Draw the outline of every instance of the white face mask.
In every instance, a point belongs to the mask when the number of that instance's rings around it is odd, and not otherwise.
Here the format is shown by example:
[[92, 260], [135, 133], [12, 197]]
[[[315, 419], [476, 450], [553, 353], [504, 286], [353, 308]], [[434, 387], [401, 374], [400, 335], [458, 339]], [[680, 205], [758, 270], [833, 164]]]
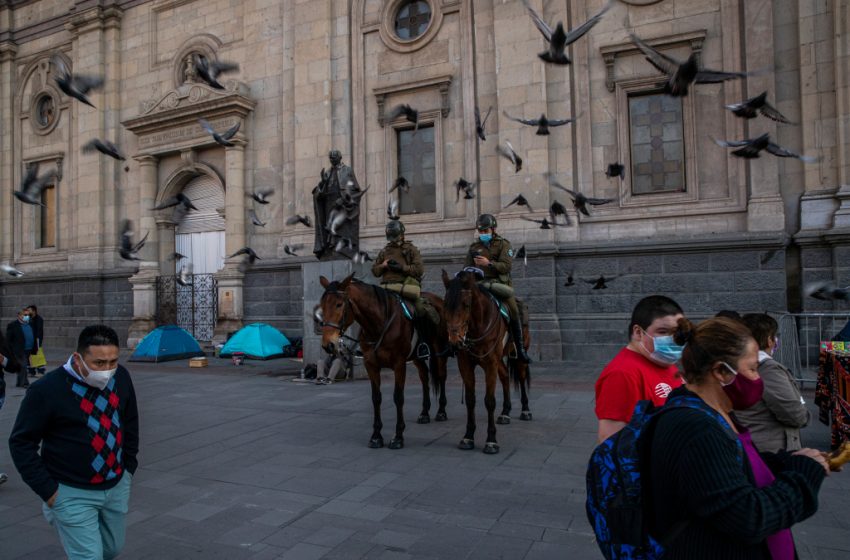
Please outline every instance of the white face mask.
[[83, 379], [85, 383], [100, 390], [103, 390], [117, 371], [117, 367], [110, 370], [91, 370], [82, 358], [82, 356], [78, 354], [80, 361], [88, 374]]

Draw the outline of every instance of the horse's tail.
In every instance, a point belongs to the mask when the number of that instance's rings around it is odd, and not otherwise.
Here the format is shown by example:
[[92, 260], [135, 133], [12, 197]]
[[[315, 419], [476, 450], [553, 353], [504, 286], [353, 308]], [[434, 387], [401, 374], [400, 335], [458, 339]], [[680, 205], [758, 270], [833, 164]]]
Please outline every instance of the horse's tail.
[[439, 369], [437, 363], [437, 352], [436, 348], [432, 348], [430, 357], [427, 365], [429, 372], [431, 387], [433, 393], [435, 397], [439, 397], [440, 389]]
[[509, 358], [508, 362], [509, 366], [509, 373], [515, 389], [520, 389], [524, 383], [526, 390], [530, 390], [531, 373], [529, 364], [520, 364], [517, 358]]

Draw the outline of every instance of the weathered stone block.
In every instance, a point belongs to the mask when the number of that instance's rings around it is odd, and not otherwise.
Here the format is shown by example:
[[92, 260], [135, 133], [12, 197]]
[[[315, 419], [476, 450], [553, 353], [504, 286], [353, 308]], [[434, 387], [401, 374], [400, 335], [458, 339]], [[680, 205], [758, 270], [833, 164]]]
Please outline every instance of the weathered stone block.
[[687, 272], [706, 272], [709, 270], [708, 261], [705, 254], [685, 254], [683, 255], [676, 254], [672, 255], [664, 255], [663, 260], [663, 269], [665, 274]]
[[833, 262], [831, 250], [827, 248], [803, 248], [801, 251], [802, 266], [805, 268], [824, 268], [831, 267]]

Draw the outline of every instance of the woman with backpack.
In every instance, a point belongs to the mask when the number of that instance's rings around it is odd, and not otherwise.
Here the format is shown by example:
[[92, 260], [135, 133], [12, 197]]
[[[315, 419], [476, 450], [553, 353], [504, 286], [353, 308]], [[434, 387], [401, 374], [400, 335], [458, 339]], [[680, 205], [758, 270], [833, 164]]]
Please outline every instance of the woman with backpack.
[[[644, 455], [644, 478], [647, 485], [650, 533], [665, 544], [664, 559], [757, 559], [794, 560], [796, 553], [790, 527], [816, 513], [819, 487], [829, 470], [825, 453], [810, 448], [792, 452], [760, 453], [753, 444], [748, 431], [734, 421], [730, 411], [750, 407], [762, 398], [763, 384], [758, 374], [758, 345], [743, 323], [717, 317], [695, 326], [686, 319], [680, 319], [674, 337], [676, 344], [685, 345], [681, 363], [686, 385], [673, 391], [668, 398], [668, 406], [679, 400], [679, 404], [659, 415]], [[691, 403], [683, 407], [683, 399]]]

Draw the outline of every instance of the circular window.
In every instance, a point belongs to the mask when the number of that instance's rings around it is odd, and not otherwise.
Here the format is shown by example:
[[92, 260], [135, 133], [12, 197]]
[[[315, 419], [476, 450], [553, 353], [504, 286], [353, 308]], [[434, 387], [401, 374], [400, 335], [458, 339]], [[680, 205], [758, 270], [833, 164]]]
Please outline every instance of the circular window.
[[407, 0], [400, 5], [395, 17], [395, 34], [402, 40], [406, 41], [415, 39], [421, 36], [428, 28], [432, 15], [430, 6], [428, 2], [424, 0]]
[[34, 105], [34, 112], [33, 117], [38, 127], [44, 129], [50, 127], [54, 122], [56, 118], [56, 104], [53, 96], [48, 93], [42, 93], [37, 99]]

